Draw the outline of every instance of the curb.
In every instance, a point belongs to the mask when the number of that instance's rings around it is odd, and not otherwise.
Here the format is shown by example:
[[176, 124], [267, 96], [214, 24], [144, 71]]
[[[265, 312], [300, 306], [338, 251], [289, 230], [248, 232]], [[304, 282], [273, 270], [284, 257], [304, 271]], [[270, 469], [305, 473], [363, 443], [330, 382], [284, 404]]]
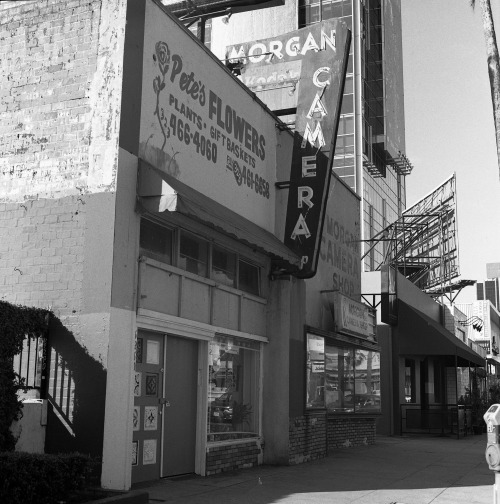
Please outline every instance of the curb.
[[85, 504], [148, 504], [149, 500], [149, 492], [142, 490], [134, 490], [136, 491], [125, 492], [122, 494], [108, 497], [97, 500], [90, 501]]

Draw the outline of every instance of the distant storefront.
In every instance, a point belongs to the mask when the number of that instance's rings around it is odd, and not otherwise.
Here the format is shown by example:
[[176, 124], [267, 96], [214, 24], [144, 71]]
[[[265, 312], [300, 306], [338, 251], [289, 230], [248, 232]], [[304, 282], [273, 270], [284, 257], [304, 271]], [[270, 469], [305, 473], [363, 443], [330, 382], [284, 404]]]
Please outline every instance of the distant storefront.
[[[382, 414], [377, 423], [378, 432], [388, 435], [410, 433], [444, 433], [460, 436], [472, 431], [472, 412], [466, 405], [466, 396], [471, 386], [472, 374], [483, 374], [486, 361], [486, 352], [465, 337], [463, 331], [451, 332], [444, 324], [446, 306], [441, 306], [403, 276], [393, 270], [393, 281], [389, 282], [387, 276], [392, 268], [387, 268], [380, 273], [365, 274], [364, 287], [368, 293], [380, 290], [380, 285], [391, 286], [391, 294], [384, 294], [393, 298], [391, 303], [385, 303], [382, 313], [383, 320], [391, 321], [389, 325], [381, 324], [377, 326], [378, 339], [382, 349], [381, 362], [382, 388]], [[392, 355], [392, 359], [387, 359], [387, 355]]]

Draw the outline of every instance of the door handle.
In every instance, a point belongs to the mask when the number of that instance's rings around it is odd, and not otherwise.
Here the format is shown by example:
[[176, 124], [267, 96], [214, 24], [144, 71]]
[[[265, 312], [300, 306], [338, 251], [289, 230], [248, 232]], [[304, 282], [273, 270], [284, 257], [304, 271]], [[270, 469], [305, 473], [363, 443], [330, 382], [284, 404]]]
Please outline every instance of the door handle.
[[159, 404], [166, 407], [170, 407], [170, 402], [165, 398], [159, 398]]

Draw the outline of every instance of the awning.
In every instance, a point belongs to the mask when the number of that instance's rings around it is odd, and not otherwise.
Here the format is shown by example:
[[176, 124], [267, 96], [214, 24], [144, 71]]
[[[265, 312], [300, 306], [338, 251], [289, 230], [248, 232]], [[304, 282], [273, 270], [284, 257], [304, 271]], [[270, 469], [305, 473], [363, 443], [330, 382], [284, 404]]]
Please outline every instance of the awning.
[[485, 366], [485, 359], [476, 353], [468, 346], [453, 334], [438, 323], [420, 311], [399, 300], [398, 305], [398, 329], [399, 351], [401, 355], [430, 355], [455, 356], [480, 366]]
[[140, 206], [145, 210], [153, 214], [167, 211], [174, 212], [187, 216], [241, 241], [249, 246], [286, 263], [297, 267], [300, 263], [300, 258], [281, 242], [277, 237], [248, 220], [181, 182], [170, 175], [142, 160], [139, 160], [139, 166], [137, 195]]

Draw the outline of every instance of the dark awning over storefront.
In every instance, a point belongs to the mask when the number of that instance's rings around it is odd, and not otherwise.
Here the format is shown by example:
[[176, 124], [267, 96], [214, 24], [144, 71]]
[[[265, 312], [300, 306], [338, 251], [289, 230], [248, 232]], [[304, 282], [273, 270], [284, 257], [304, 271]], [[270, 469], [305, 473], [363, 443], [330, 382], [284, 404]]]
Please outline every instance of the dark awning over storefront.
[[[473, 351], [470, 347], [460, 340], [453, 334], [438, 323], [420, 311], [399, 300], [398, 313], [398, 330], [399, 348], [400, 354], [407, 355], [431, 355], [454, 356], [469, 362], [481, 366], [485, 366], [485, 359]], [[459, 365], [466, 365], [463, 361]]]
[[170, 175], [140, 159], [137, 194], [140, 204], [145, 210], [154, 214], [169, 211], [178, 213], [199, 221], [212, 228], [222, 232], [241, 241], [249, 246], [294, 266], [298, 266], [300, 259], [274, 235], [250, 221], [181, 182]]

